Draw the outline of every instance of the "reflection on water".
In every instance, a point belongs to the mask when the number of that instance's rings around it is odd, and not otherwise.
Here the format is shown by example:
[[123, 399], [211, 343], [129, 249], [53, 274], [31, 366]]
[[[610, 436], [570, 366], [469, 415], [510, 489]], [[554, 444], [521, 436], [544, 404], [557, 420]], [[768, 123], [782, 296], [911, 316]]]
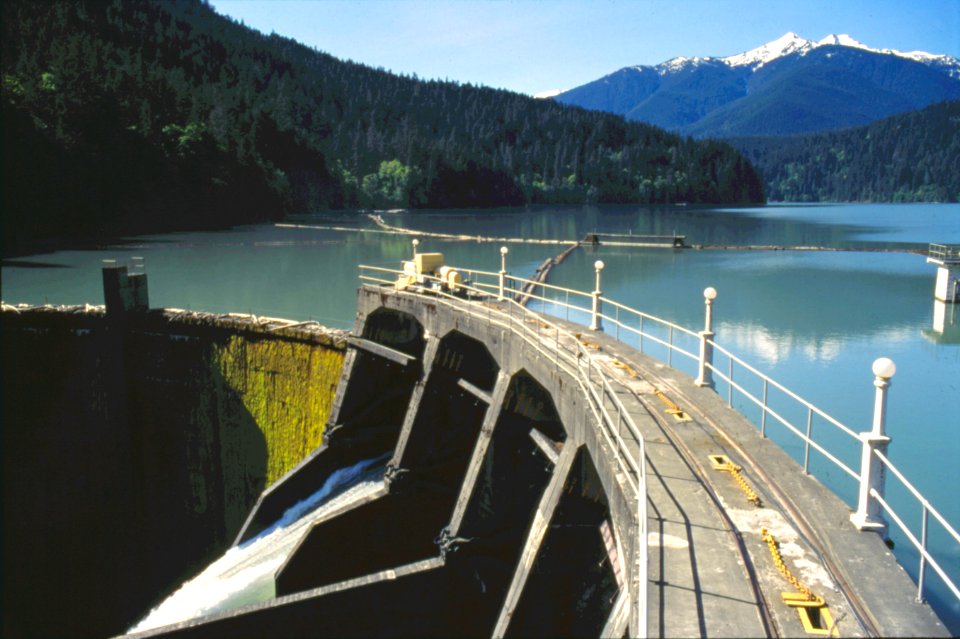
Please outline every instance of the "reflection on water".
[[934, 302], [932, 331], [924, 333], [936, 343], [947, 344], [960, 344], [960, 303], [948, 303], [935, 299]]
[[[713, 308], [718, 342], [858, 431], [869, 431], [873, 398], [871, 363], [879, 356], [892, 357], [898, 369], [890, 390], [888, 421], [891, 458], [951, 522], [959, 522], [960, 450], [960, 346], [956, 305], [939, 307], [932, 303], [935, 270], [922, 256], [909, 253], [600, 248], [579, 249], [551, 273], [551, 283], [586, 291], [593, 290], [593, 262], [600, 257], [605, 263], [602, 288], [606, 296], [681, 325], [698, 329], [703, 323], [703, 288], [713, 286], [720, 292]], [[2, 289], [4, 302], [75, 304], [102, 302], [100, 260], [143, 255], [150, 280], [151, 305], [317, 320], [332, 327], [351, 328], [354, 321], [358, 263], [396, 267], [411, 255], [411, 237], [255, 226], [214, 233], [189, 233], [140, 238], [105, 250], [66, 251], [26, 258], [2, 266]], [[811, 246], [916, 249], [933, 242], [960, 244], [960, 205], [781, 205], [758, 208], [714, 209], [703, 207], [575, 207], [559, 209], [423, 212], [385, 216], [387, 223], [432, 231], [483, 235], [576, 239], [589, 232], [685, 235], [689, 244]], [[424, 238], [419, 250], [444, 252], [449, 264], [492, 271], [499, 270], [499, 246], [474, 242], [443, 242]], [[559, 252], [556, 246], [512, 244], [507, 270], [527, 276], [546, 258]], [[311, 217], [310, 222], [372, 227], [363, 215]], [[29, 268], [21, 263], [59, 265], [67, 268]], [[850, 487], [833, 487], [846, 497]], [[960, 556], [953, 571], [960, 574]]]

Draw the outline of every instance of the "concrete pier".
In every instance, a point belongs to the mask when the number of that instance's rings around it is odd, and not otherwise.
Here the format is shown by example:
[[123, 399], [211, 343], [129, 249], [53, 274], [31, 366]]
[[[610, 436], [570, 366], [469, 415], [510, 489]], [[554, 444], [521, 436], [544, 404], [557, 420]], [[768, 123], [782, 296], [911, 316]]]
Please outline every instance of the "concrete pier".
[[[850, 509], [708, 388], [599, 332], [582, 337], [583, 328], [551, 318], [549, 324], [494, 298], [459, 300], [365, 284], [358, 292], [358, 314], [323, 447], [264, 494], [239, 539], [249, 539], [340, 467], [374, 456], [388, 460], [378, 487], [309, 525], [275, 576], [275, 597], [146, 631], [136, 636], [388, 635], [447, 636], [803, 636], [807, 634], [797, 609], [784, 603], [781, 593], [794, 590], [780, 563], [825, 602], [831, 624], [819, 633], [843, 636], [945, 636], [949, 634], [928, 606], [915, 602], [915, 586], [877, 534], [858, 532], [849, 522]], [[572, 338], [591, 342], [576, 371], [609, 377], [614, 397], [591, 395], [593, 387], [551, 353]], [[607, 432], [598, 422], [598, 412], [626, 412], [639, 431]], [[718, 455], [737, 466], [741, 482], [715, 466]], [[645, 461], [646, 474], [632, 472], [623, 457]], [[763, 534], [773, 535], [785, 561], [772, 554]], [[664, 397], [684, 412], [683, 422], [664, 409]], [[636, 487], [647, 483], [638, 503]]]

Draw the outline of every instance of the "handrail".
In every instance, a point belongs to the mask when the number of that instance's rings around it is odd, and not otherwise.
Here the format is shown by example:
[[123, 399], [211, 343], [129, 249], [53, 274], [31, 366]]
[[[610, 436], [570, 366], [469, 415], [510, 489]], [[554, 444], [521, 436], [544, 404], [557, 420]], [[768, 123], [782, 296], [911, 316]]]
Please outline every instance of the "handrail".
[[935, 243], [930, 243], [928, 249], [928, 258], [944, 262], [955, 262], [960, 261], [960, 245], [950, 245]]
[[[711, 339], [706, 339], [707, 343], [713, 347], [714, 351], [726, 356], [730, 365], [727, 373], [712, 363], [707, 363], [713, 374], [728, 385], [729, 391], [727, 403], [736, 410], [731, 393], [734, 389], [762, 410], [761, 435], [766, 438], [766, 417], [771, 417], [800, 439], [804, 445], [804, 471], [810, 473], [809, 452], [811, 448], [817, 451], [844, 473], [856, 481], [860, 481], [860, 473], [853, 469], [812, 438], [812, 417], [815, 415], [848, 437], [860, 447], [862, 437], [850, 428], [789, 389], [756, 369]], [[931, 554], [927, 545], [928, 513], [960, 546], [960, 534], [924, 496], [910, 483], [899, 469], [879, 450], [872, 450], [873, 454], [893, 477], [897, 479], [920, 504], [923, 514], [921, 525], [923, 530], [922, 539], [918, 540], [891, 505], [880, 497], [873, 495], [920, 554], [917, 601], [923, 601], [925, 566], [930, 565], [959, 601], [960, 589]], [[807, 424], [805, 433], [795, 426], [785, 417], [768, 405], [767, 392], [771, 386], [807, 410]], [[679, 330], [691, 337], [699, 337], [696, 333], [648, 315], [611, 300], [600, 297], [603, 303], [615, 307], [618, 314], [616, 318], [601, 314], [604, 321], [616, 322], [619, 327], [624, 325], [618, 318], [621, 311], [662, 324], [672, 331]], [[763, 398], [758, 398], [732, 377], [733, 363], [762, 382]], [[692, 359], [698, 359], [697, 355], [664, 342], [653, 335], [628, 327], [632, 332], [666, 346], [670, 355], [675, 351]], [[667, 364], [672, 367], [668, 354]], [[956, 250], [960, 256], [960, 246]]]
[[[431, 301], [454, 307], [459, 311], [510, 331], [554, 362], [556, 366], [574, 379], [584, 395], [607, 444], [614, 452], [615, 462], [623, 473], [637, 500], [638, 531], [635, 543], [634, 578], [637, 590], [631, 597], [635, 613], [637, 633], [646, 637], [647, 537], [645, 447], [642, 434], [614, 391], [605, 373], [594, 361], [593, 356], [576, 335], [554, 323], [544, 320], [543, 316], [528, 309], [514, 299], [499, 300], [500, 306], [488, 303], [481, 305], [465, 303], [464, 298], [444, 291], [440, 278], [425, 274], [420, 276], [417, 286], [405, 288], [405, 292], [430, 296]], [[370, 284], [393, 287], [404, 273], [394, 269], [360, 265], [360, 280]], [[492, 296], [488, 290], [468, 282], [457, 285], [457, 289], [475, 294], [479, 301], [489, 302]], [[636, 452], [623, 440], [622, 426], [635, 438]], [[394, 279], [384, 279], [365, 272], [392, 274]], [[615, 419], [607, 406], [608, 402], [616, 412]], [[541, 327], [549, 329], [550, 333], [541, 332]], [[463, 272], [475, 275], [483, 272]], [[529, 322], [537, 328], [531, 330]]]
[[[733, 391], [761, 409], [760, 426], [761, 436], [766, 438], [767, 418], [774, 420], [799, 439], [804, 447], [803, 471], [810, 474], [810, 450], [816, 451], [843, 473], [857, 482], [861, 481], [860, 473], [835, 455], [813, 438], [813, 418], [817, 417], [860, 447], [862, 440], [860, 434], [752, 366], [704, 335], [605, 298], [597, 293], [593, 294], [500, 273], [478, 270], [464, 270], [467, 277], [474, 280], [475, 289], [494, 295], [503, 289], [504, 298], [515, 304], [511, 296], [526, 288], [522, 297], [565, 308], [565, 319], [570, 320], [570, 310], [588, 315], [594, 311], [589, 304], [582, 306], [570, 303], [570, 298], [593, 301], [595, 295], [601, 308], [614, 308], [614, 315], [598, 311], [597, 318], [616, 328], [615, 337], [619, 341], [621, 329], [640, 338], [639, 351], [644, 352], [644, 340], [664, 346], [667, 353], [665, 363], [673, 368], [672, 357], [675, 353], [696, 362], [699, 355], [674, 344], [674, 336], [679, 335], [687, 339], [702, 339], [716, 352], [727, 358], [727, 372], [710, 362], [706, 364], [712, 374], [728, 386], [727, 403], [736, 410], [733, 400]], [[881, 496], [877, 500], [920, 554], [920, 564], [918, 572], [918, 602], [923, 600], [925, 566], [930, 565], [960, 601], [960, 592], [955, 583], [928, 550], [927, 540], [928, 514], [960, 545], [960, 534], [906, 479], [890, 460], [878, 450], [872, 450], [873, 454], [920, 504], [923, 514], [921, 539], [917, 539], [893, 508]], [[773, 388], [806, 412], [806, 428], [797, 427], [784, 415], [770, 406], [767, 393]], [[758, 397], [733, 376], [734, 364], [762, 384], [762, 397]], [[960, 257], [960, 247], [931, 244], [930, 256], [937, 254], [943, 258]], [[661, 327], [669, 335], [666, 340], [645, 329], [645, 324]], [[635, 318], [638, 328], [624, 322], [625, 318]], [[547, 296], [551, 292], [558, 294], [562, 299]], [[499, 288], [502, 275], [504, 289]]]
[[[759, 399], [736, 382], [719, 367], [709, 364], [713, 374], [725, 381], [731, 389], [735, 388], [743, 396], [762, 408], [764, 417], [769, 414], [782, 424], [802, 441], [805, 447], [804, 456], [804, 471], [809, 473], [809, 451], [812, 447], [854, 480], [860, 483], [861, 475], [813, 440], [811, 436], [812, 415], [817, 415], [846, 435], [860, 447], [862, 442], [861, 436], [809, 402], [750, 366], [709, 339], [715, 350], [727, 356], [729, 362], [737, 364], [763, 381], [764, 387], [764, 399]], [[894, 507], [875, 490], [870, 490], [870, 496], [877, 501], [920, 555], [917, 577], [917, 601], [924, 602], [925, 569], [928, 565], [937, 573], [954, 596], [960, 601], [960, 588], [930, 552], [927, 532], [930, 514], [955, 543], [960, 545], [960, 534], [926, 498], [908, 481], [906, 477], [883, 452], [873, 448], [870, 453], [879, 460], [885, 470], [902, 485], [921, 507], [922, 515], [920, 526], [922, 532], [919, 540]], [[766, 389], [770, 384], [807, 409], [807, 428], [805, 434], [766, 404]], [[733, 407], [732, 399], [728, 397], [727, 403]]]

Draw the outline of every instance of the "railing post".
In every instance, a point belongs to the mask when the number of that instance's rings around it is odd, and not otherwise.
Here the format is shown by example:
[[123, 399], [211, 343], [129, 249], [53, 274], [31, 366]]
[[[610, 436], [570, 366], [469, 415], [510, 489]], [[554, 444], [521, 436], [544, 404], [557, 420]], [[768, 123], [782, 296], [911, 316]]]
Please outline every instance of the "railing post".
[[924, 603], [925, 601], [923, 594], [925, 578], [926, 558], [924, 554], [927, 550], [928, 522], [928, 516], [929, 512], [927, 504], [923, 503], [923, 512], [921, 534], [921, 544], [920, 563], [918, 577], [918, 590], [916, 600], [919, 603]]
[[766, 420], [768, 409], [768, 404], [767, 400], [768, 394], [768, 382], [765, 377], [763, 380], [763, 396], [762, 403], [761, 426], [761, 437], [766, 439]]
[[713, 346], [709, 343], [714, 336], [712, 329], [712, 304], [717, 295], [717, 291], [712, 287], [708, 287], [703, 291], [705, 307], [705, 329], [699, 333], [700, 339], [699, 364], [698, 378], [694, 381], [697, 386], [714, 388], [714, 384], [711, 367], [713, 362]]
[[667, 363], [668, 367], [672, 367], [672, 354], [674, 349], [673, 334], [673, 325], [670, 325], [668, 331], [668, 340]]
[[597, 260], [594, 265], [596, 273], [596, 280], [595, 289], [592, 294], [592, 316], [589, 328], [594, 331], [602, 329], [602, 321], [600, 317], [601, 309], [600, 295], [602, 294], [601, 289], [601, 272], [604, 267], [603, 261]]
[[896, 370], [894, 362], [887, 358], [879, 358], [873, 363], [872, 370], [875, 376], [874, 384], [876, 388], [872, 428], [871, 432], [859, 434], [862, 445], [859, 495], [857, 511], [849, 517], [859, 530], [874, 530], [882, 535], [886, 534], [887, 525], [879, 502], [870, 495], [873, 491], [882, 496], [884, 492], [885, 469], [880, 460], [873, 455], [876, 450], [884, 454], [891, 439], [885, 435], [886, 401], [886, 391]]
[[506, 256], [508, 253], [508, 248], [505, 246], [501, 246], [500, 250], [501, 260], [501, 267], [499, 273], [499, 279], [498, 300], [502, 301], [504, 298], [504, 294], [506, 271]]

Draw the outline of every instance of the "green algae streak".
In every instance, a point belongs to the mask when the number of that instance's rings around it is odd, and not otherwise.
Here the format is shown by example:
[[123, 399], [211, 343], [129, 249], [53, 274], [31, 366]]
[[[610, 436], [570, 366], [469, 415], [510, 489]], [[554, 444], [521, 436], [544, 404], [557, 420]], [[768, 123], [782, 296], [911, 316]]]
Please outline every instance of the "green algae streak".
[[213, 345], [212, 363], [228, 388], [237, 394], [263, 435], [266, 443], [267, 456], [265, 481], [268, 487], [290, 470], [321, 444], [324, 426], [331, 408], [344, 357], [343, 350], [321, 348], [309, 343], [273, 339], [269, 340], [243, 335], [233, 335], [224, 343]]

